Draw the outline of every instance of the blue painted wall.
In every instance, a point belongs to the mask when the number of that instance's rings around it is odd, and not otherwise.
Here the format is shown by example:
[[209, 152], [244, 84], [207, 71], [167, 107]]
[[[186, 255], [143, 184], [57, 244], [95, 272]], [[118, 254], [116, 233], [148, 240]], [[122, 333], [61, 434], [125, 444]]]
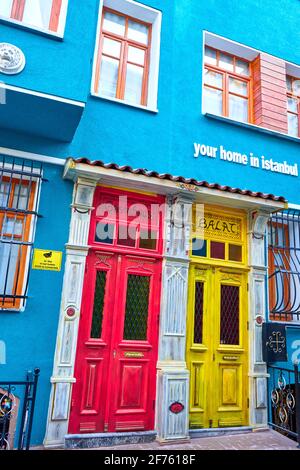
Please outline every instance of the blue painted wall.
[[[25, 52], [27, 63], [25, 70], [17, 76], [0, 76], [0, 80], [16, 86], [86, 102], [86, 108], [73, 141], [67, 144], [51, 139], [40, 138], [0, 128], [0, 146], [58, 157], [83, 157], [156, 170], [248, 189], [284, 195], [290, 202], [299, 203], [299, 178], [292, 177], [202, 157], [195, 160], [193, 143], [197, 142], [248, 154], [252, 152], [256, 155], [299, 164], [299, 143], [206, 117], [201, 114], [202, 60], [203, 30], [209, 31], [300, 65], [300, 31], [296, 12], [299, 8], [299, 0], [235, 0], [146, 0], [140, 2], [163, 11], [158, 102], [159, 113], [155, 114], [90, 96], [91, 76], [97, 21], [97, 0], [71, 0], [69, 5], [65, 35], [62, 41], [0, 22], [0, 41], [10, 42], [20, 47]], [[13, 378], [37, 365], [42, 369], [36, 417], [36, 424], [45, 422], [50, 388], [49, 383], [52, 367], [63, 273], [35, 272], [30, 275], [29, 298], [25, 312], [14, 316], [1, 313], [1, 334], [7, 341], [7, 366], [0, 366], [0, 374]], [[43, 185], [40, 212], [46, 216], [38, 221], [35, 247], [63, 250], [67, 240], [72, 184], [61, 179], [61, 169], [53, 166], [45, 166], [45, 175], [50, 181]], [[40, 443], [44, 435], [43, 425], [34, 427], [33, 443]]]

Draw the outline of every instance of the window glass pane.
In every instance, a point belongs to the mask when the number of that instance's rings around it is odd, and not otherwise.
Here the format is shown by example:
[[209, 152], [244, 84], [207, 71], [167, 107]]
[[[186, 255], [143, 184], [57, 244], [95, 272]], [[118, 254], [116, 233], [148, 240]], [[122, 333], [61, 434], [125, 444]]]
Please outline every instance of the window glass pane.
[[148, 43], [148, 37], [149, 27], [143, 24], [130, 20], [128, 22], [128, 38], [137, 42], [147, 45]]
[[206, 257], [207, 255], [207, 241], [202, 239], [198, 239], [194, 238], [192, 241], [192, 255], [195, 256], [199, 256]]
[[110, 97], [115, 97], [116, 93], [118, 80], [119, 64], [119, 60], [110, 58], [103, 56], [101, 63], [101, 70], [99, 92], [104, 95]]
[[237, 96], [231, 95], [229, 95], [229, 117], [236, 120], [244, 122], [248, 122], [248, 100]]
[[28, 204], [29, 206], [29, 185], [16, 184], [15, 186], [13, 200], [12, 207], [15, 208], [23, 210], [29, 209]]
[[205, 47], [205, 63], [213, 65], [217, 65], [217, 54], [215, 50], [208, 47]]
[[221, 285], [221, 295], [220, 336], [220, 344], [237, 345], [239, 344], [239, 286]]
[[119, 226], [117, 244], [123, 246], [131, 247], [135, 247], [136, 241], [136, 228], [132, 227], [128, 228], [127, 226]]
[[131, 64], [127, 64], [126, 82], [125, 89], [125, 93], [124, 97], [126, 101], [137, 104], [141, 104], [142, 89], [144, 68]]
[[289, 135], [298, 137], [298, 117], [297, 115], [288, 113], [288, 133]]
[[196, 282], [195, 285], [195, 297], [194, 320], [194, 343], [199, 344], [203, 343], [203, 305], [204, 283], [202, 282]]
[[125, 34], [125, 17], [117, 15], [113, 13], [107, 12], [104, 13], [103, 30], [111, 32], [120, 36], [124, 36]]
[[300, 96], [300, 80], [294, 80], [293, 83], [293, 93], [298, 96]]
[[103, 313], [104, 305], [105, 292], [106, 280], [106, 271], [97, 271], [96, 275], [96, 279], [94, 295], [94, 304], [93, 309], [92, 322], [90, 336], [92, 338], [101, 338], [102, 332]]
[[242, 260], [242, 246], [237, 245], [229, 244], [229, 260], [239, 262], [243, 261]]
[[25, 5], [23, 17], [23, 22], [29, 24], [39, 27], [43, 29], [49, 29], [50, 17], [51, 17], [52, 3], [53, 0], [26, 0]]
[[96, 226], [95, 241], [98, 242], [110, 244], [113, 244], [114, 234], [114, 224], [110, 224], [106, 223], [98, 222]]
[[299, 101], [295, 98], [288, 97], [288, 109], [289, 111], [297, 113], [298, 102]]
[[0, 185], [0, 207], [6, 207], [8, 206], [9, 196], [9, 191], [10, 187], [9, 183], [3, 183], [3, 181]]
[[121, 43], [117, 41], [112, 40], [108, 38], [104, 37], [103, 40], [103, 53], [118, 58], [120, 57]]
[[242, 60], [236, 59], [235, 64], [235, 72], [238, 74], [249, 76], [249, 63]]
[[[14, 282], [16, 271], [17, 262], [19, 257], [19, 252], [22, 248], [19, 245], [11, 243], [0, 243], [0, 294], [12, 295], [14, 290]], [[7, 240], [6, 236], [1, 238], [4, 240]]]
[[247, 82], [242, 81], [231, 77], [229, 77], [229, 91], [232, 92], [245, 96], [247, 96], [248, 92], [248, 89]]
[[211, 241], [210, 246], [210, 256], [211, 258], [220, 259], [225, 259], [225, 243], [221, 242], [219, 242]]
[[204, 87], [203, 102], [204, 108], [204, 112], [206, 112], [218, 115], [222, 115], [222, 91], [213, 89], [206, 87]]
[[287, 90], [291, 92], [292, 92], [292, 81], [291, 77], [286, 76], [288, 77], [286, 77]]
[[0, 15], [6, 17], [10, 18], [11, 14], [12, 7], [13, 1], [14, 0], [0, 0]]
[[223, 75], [219, 73], [206, 69], [205, 68], [204, 77], [204, 83], [208, 85], [211, 85], [218, 88], [222, 88], [222, 83]]
[[220, 52], [219, 65], [220, 68], [230, 71], [233, 71], [233, 57], [224, 53]]
[[5, 215], [3, 222], [2, 230], [2, 234], [4, 235], [6, 239], [13, 239], [22, 240], [23, 230], [23, 220], [19, 219], [15, 217], [7, 217], [7, 215]]
[[147, 230], [141, 230], [140, 235], [140, 240], [139, 247], [143, 249], [155, 250], [156, 249], [158, 234], [155, 230], [150, 232]]
[[128, 61], [130, 62], [134, 62], [141, 65], [144, 65], [145, 59], [145, 51], [141, 49], [130, 46], [128, 48]]
[[148, 312], [149, 301], [150, 279], [148, 276], [144, 276], [129, 274], [127, 283], [126, 306], [125, 312], [124, 333], [123, 338], [126, 340], [147, 340], [147, 334]]

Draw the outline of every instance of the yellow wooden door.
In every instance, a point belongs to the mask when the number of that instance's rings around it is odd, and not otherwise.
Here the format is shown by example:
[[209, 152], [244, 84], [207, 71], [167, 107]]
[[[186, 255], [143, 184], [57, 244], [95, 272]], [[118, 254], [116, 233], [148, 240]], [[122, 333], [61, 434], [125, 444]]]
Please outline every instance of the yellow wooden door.
[[190, 428], [200, 428], [234, 426], [240, 426], [248, 424], [248, 369], [247, 346], [248, 339], [247, 330], [247, 274], [227, 268], [220, 268], [193, 264], [190, 269], [188, 314], [187, 349], [187, 362], [190, 372]]

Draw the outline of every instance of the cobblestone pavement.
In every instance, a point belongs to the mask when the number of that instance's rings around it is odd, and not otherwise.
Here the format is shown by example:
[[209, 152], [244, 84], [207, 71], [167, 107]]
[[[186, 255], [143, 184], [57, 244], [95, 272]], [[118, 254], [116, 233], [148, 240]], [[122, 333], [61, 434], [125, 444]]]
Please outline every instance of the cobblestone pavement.
[[177, 444], [161, 446], [156, 442], [146, 444], [122, 445], [111, 447], [102, 447], [97, 450], [158, 450], [162, 452], [165, 450], [244, 450], [297, 450], [297, 443], [273, 430], [265, 430], [267, 431], [254, 432], [232, 435], [225, 435], [217, 437], [206, 437], [193, 439], [188, 443], [179, 445]]

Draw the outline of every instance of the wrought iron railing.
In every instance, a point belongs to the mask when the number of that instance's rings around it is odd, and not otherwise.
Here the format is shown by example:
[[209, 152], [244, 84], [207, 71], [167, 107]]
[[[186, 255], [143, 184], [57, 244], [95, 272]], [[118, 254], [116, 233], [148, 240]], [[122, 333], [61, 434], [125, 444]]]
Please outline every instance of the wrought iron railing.
[[24, 307], [27, 297], [27, 292], [30, 261], [35, 233], [36, 221], [39, 216], [38, 207], [42, 180], [44, 182], [42, 164], [28, 160], [22, 160], [0, 155], [0, 310], [19, 310]]
[[10, 450], [16, 448], [19, 450], [29, 450], [36, 397], [38, 381], [40, 371], [37, 367], [33, 372], [28, 372], [25, 381], [8, 381], [6, 382], [0, 381], [0, 450]]
[[294, 365], [294, 370], [272, 366], [268, 367], [269, 376], [268, 383], [268, 391], [270, 403], [269, 414], [269, 425], [276, 430], [297, 441], [300, 447], [300, 379], [298, 365]]

